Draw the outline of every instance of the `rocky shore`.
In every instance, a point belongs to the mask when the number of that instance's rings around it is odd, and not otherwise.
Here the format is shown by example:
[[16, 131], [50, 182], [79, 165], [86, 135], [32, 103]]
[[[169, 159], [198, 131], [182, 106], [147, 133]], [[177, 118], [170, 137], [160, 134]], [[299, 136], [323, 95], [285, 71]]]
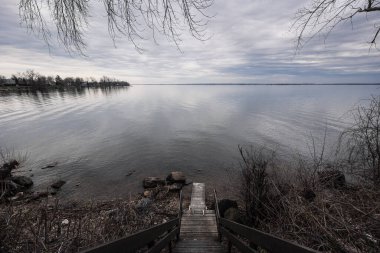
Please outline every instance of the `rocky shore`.
[[[57, 193], [66, 182], [62, 180], [55, 181], [50, 185], [50, 189], [42, 192], [35, 192], [30, 189], [34, 185], [32, 178], [26, 176], [14, 175], [14, 173], [19, 167], [20, 163], [16, 160], [11, 160], [7, 162], [0, 166], [0, 203], [6, 201], [20, 201], [18, 200], [26, 201], [30, 201], [35, 200], [46, 197], [56, 195]], [[54, 165], [48, 165], [40, 169], [50, 168]]]
[[16, 160], [12, 160], [0, 166], [0, 197], [0, 252], [76, 252], [108, 241], [113, 240], [168, 221], [178, 216], [179, 207], [179, 191], [189, 183], [182, 172], [172, 172], [166, 178], [148, 177], [143, 180], [144, 191], [138, 194], [132, 195], [127, 199], [112, 199], [105, 201], [69, 201], [61, 202], [57, 193], [66, 182], [61, 180], [53, 183], [48, 191], [42, 192], [33, 192], [30, 187], [34, 184], [30, 177], [13, 175], [20, 165]]

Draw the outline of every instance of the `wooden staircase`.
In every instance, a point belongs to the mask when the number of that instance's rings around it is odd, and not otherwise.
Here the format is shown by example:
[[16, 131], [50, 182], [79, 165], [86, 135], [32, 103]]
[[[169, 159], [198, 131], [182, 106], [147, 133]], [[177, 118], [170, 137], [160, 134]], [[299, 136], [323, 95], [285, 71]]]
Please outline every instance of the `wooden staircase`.
[[[180, 195], [179, 212], [178, 217], [167, 222], [119, 239], [99, 245], [93, 248], [85, 250], [83, 253], [134, 253], [139, 252], [160, 253], [165, 247], [169, 247], [169, 252], [181, 253], [226, 252], [231, 252], [233, 245], [239, 252], [250, 253], [257, 253], [257, 247], [264, 249], [268, 252], [279, 253], [285, 252], [300, 253], [317, 253], [317, 251], [311, 249], [258, 230], [226, 219], [220, 216], [216, 191], [214, 191], [215, 210], [207, 210], [205, 202], [205, 185], [202, 183], [193, 183], [192, 195], [189, 210], [183, 212], [182, 205], [182, 191]], [[228, 247], [224, 248], [218, 239], [224, 237], [228, 242]], [[172, 246], [175, 240], [175, 247]]]
[[213, 210], [207, 210], [205, 202], [205, 185], [202, 183], [193, 183], [191, 202], [188, 210], [184, 212], [181, 219], [180, 240], [177, 242], [173, 252], [176, 253], [190, 253], [213, 252], [225, 252], [218, 240], [218, 234], [215, 211]]

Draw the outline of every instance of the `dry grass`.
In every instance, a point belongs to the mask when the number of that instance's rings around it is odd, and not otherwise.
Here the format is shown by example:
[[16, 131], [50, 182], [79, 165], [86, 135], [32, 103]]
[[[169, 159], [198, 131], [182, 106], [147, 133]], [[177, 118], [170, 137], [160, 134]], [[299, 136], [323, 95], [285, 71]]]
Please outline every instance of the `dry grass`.
[[155, 197], [149, 207], [142, 209], [137, 208], [137, 204], [142, 197], [138, 197], [134, 200], [122, 200], [122, 199], [99, 202], [91, 202], [85, 203], [81, 202], [59, 203], [58, 200], [51, 197], [42, 201], [26, 202], [19, 202], [4, 204], [0, 206], [0, 252], [77, 252], [82, 249], [93, 246], [122, 237], [167, 221], [178, 215], [178, 194], [169, 192], [165, 190], [160, 190], [156, 192]]
[[[332, 167], [326, 168], [322, 162], [316, 171], [311, 169], [314, 162], [303, 161], [298, 163], [300, 167], [290, 170], [289, 164], [273, 159], [273, 156], [265, 156], [263, 152], [252, 152], [248, 151], [250, 159], [244, 159], [241, 168], [243, 181], [240, 185], [240, 205], [245, 213], [247, 225], [249, 225], [282, 238], [290, 240], [317, 250], [328, 252], [380, 252], [380, 189], [370, 184], [347, 184], [343, 186], [337, 186], [333, 184], [327, 184], [323, 181], [318, 172], [328, 172]], [[266, 190], [260, 189], [261, 194], [257, 194], [258, 188], [262, 188], [264, 184]], [[244, 180], [251, 182], [248, 185]], [[306, 192], [311, 193], [307, 196]]]
[[291, 240], [318, 250], [332, 252], [380, 252], [380, 190], [361, 187], [347, 187], [343, 189], [336, 189], [316, 188], [313, 192], [317, 195], [313, 201], [306, 200], [302, 195], [303, 188], [299, 188], [295, 185], [287, 184], [287, 190], [280, 189], [281, 185], [272, 180], [272, 192], [266, 199], [262, 213], [265, 214], [258, 224], [259, 228], [283, 238]]

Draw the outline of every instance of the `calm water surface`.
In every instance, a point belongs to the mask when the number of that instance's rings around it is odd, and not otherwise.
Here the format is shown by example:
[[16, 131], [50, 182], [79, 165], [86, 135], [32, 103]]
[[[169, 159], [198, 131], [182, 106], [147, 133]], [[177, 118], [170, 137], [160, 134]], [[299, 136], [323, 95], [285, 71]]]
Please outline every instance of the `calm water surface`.
[[[183, 170], [190, 180], [206, 182], [212, 186], [221, 187], [228, 179], [227, 168], [236, 167], [238, 163], [237, 145], [262, 144], [276, 149], [284, 155], [296, 152], [307, 154], [307, 138], [312, 133], [317, 139], [322, 137], [325, 129], [327, 129], [329, 143], [333, 143], [338, 133], [351, 122], [347, 112], [357, 103], [373, 94], [379, 94], [379, 86], [185, 86], [155, 86], [136, 86], [109, 90], [93, 89], [85, 89], [80, 91], [20, 93], [0, 94], [0, 146], [23, 153], [27, 152], [29, 157], [20, 174], [32, 175], [37, 189], [43, 189], [56, 179], [62, 179], [67, 181], [60, 194], [65, 197], [74, 198], [100, 198], [108, 196], [124, 196], [130, 192], [141, 191], [141, 180], [147, 176], [164, 176], [172, 170]], [[42, 170], [42, 166], [58, 161], [58, 167]], [[131, 170], [136, 170], [131, 176], [125, 176]]]

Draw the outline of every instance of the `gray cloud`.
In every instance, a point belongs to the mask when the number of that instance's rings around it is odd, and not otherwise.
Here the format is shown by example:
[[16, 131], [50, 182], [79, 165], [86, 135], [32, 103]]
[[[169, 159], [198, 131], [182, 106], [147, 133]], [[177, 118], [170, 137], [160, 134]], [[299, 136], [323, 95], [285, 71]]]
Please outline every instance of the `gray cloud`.
[[25, 28], [21, 27], [18, 16], [17, 1], [5, 0], [0, 11], [0, 73], [6, 75], [32, 68], [44, 74], [59, 74], [63, 76], [93, 76], [98, 78], [105, 74], [136, 83], [287, 83], [321, 82], [325, 83], [346, 82], [380, 82], [380, 52], [376, 49], [369, 51], [368, 41], [374, 28], [372, 23], [379, 22], [379, 15], [355, 19], [353, 28], [349, 23], [340, 26], [326, 39], [322, 36], [316, 37], [296, 56], [294, 46], [295, 34], [289, 31], [295, 12], [306, 3], [294, 0], [280, 1], [251, 1], [247, 0], [225, 1], [216, 1], [209, 13], [215, 16], [208, 25], [207, 34], [211, 36], [208, 41], [199, 41], [193, 38], [185, 31], [182, 37], [181, 52], [169, 41], [163, 37], [158, 37], [156, 45], [151, 39], [140, 41], [140, 45], [147, 50], [140, 55], [126, 38], [117, 38], [115, 47], [108, 34], [106, 20], [100, 6], [94, 6], [86, 39], [88, 43], [87, 53], [88, 57], [71, 56], [58, 44], [53, 44], [50, 52], [44, 42], [26, 32]]

